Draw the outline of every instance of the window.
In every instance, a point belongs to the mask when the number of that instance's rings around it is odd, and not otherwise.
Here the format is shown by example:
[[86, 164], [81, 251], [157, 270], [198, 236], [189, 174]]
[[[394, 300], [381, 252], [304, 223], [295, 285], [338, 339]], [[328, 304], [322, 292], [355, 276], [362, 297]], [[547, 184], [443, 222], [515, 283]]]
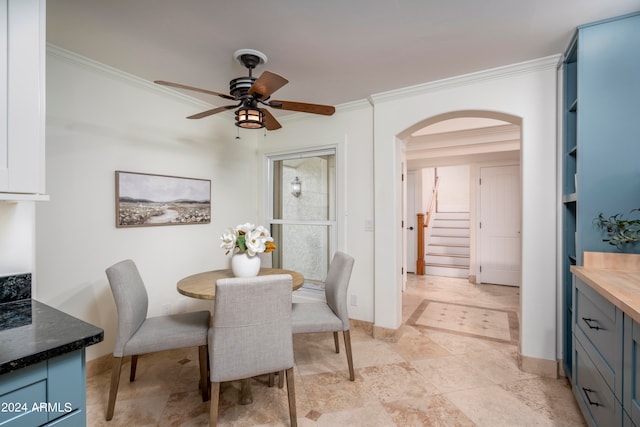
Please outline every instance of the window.
[[[269, 225], [278, 249], [273, 254], [273, 266], [297, 271], [304, 275], [306, 284], [325, 280], [331, 256], [336, 244], [336, 170], [335, 149], [322, 150], [282, 155], [269, 158], [270, 188]], [[300, 187], [299, 195], [292, 189], [298, 180]]]

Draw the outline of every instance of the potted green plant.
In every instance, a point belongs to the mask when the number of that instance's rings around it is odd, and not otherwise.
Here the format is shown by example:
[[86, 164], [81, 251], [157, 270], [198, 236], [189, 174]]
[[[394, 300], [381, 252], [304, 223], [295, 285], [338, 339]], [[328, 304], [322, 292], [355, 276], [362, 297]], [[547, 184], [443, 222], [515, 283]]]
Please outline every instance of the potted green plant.
[[[607, 217], [606, 218], [601, 212], [598, 217], [594, 220], [599, 228], [607, 232], [611, 237], [607, 239], [602, 240], [614, 246], [622, 250], [625, 245], [632, 245], [640, 240], [640, 218], [633, 218], [625, 219], [620, 213]], [[640, 208], [629, 211], [631, 216], [636, 212], [640, 212]]]

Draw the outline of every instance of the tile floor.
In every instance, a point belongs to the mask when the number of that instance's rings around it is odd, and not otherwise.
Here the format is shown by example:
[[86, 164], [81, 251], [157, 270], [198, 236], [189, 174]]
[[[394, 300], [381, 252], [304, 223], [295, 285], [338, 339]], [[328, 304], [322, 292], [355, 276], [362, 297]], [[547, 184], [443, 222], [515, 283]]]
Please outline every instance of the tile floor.
[[[411, 275], [403, 301], [404, 334], [396, 344], [375, 340], [360, 330], [352, 330], [352, 342], [356, 375], [356, 382], [349, 382], [345, 353], [334, 353], [332, 334], [298, 335], [294, 337], [296, 400], [299, 426], [367, 426], [563, 426], [586, 426], [565, 379], [546, 379], [520, 371], [516, 365], [519, 293], [517, 288], [488, 285], [471, 285], [466, 280]], [[197, 351], [193, 349], [161, 353], [139, 357], [136, 382], [128, 382], [128, 363], [124, 366], [113, 421], [104, 421], [110, 376], [110, 371], [87, 379], [87, 426], [208, 426], [209, 403], [202, 403], [197, 385], [198, 375]], [[219, 426], [289, 426], [286, 389], [267, 388], [266, 377], [252, 380], [254, 404], [239, 406], [239, 383], [222, 384]]]

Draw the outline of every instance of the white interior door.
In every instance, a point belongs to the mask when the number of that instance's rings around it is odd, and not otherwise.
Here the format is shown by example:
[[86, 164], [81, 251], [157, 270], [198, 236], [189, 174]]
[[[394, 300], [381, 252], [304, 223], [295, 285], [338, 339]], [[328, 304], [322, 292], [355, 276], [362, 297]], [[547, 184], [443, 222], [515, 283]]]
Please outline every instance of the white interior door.
[[416, 185], [416, 177], [415, 173], [409, 172], [407, 174], [407, 218], [406, 222], [407, 242], [407, 273], [416, 273], [417, 253], [417, 228], [416, 226], [417, 222], [416, 213], [417, 215], [415, 191]]
[[501, 166], [480, 168], [480, 225], [479, 234], [480, 282], [504, 285], [519, 286], [521, 278], [521, 195], [519, 166]]

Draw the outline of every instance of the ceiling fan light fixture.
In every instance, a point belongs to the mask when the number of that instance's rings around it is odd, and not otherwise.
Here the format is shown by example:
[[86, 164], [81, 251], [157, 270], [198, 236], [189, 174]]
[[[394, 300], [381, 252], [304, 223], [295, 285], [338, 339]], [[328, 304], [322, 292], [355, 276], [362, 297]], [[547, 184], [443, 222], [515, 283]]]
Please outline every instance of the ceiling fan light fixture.
[[265, 127], [265, 115], [263, 111], [259, 108], [253, 108], [241, 107], [235, 112], [236, 126], [243, 128], [250, 129], [259, 129]]

